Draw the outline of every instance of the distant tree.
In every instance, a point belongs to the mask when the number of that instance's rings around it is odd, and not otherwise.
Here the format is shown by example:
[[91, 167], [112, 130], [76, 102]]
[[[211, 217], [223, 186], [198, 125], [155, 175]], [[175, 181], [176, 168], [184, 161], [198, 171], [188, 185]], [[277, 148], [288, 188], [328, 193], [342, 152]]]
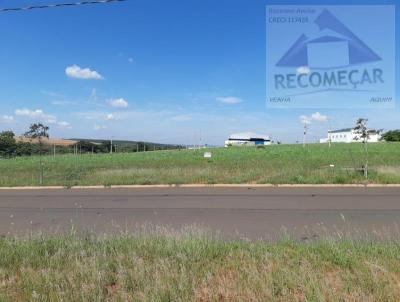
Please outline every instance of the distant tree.
[[100, 152], [109, 153], [110, 151], [110, 142], [108, 141], [105, 141], [101, 142], [101, 143], [100, 147], [102, 151]]
[[16, 145], [15, 134], [11, 131], [2, 131], [4, 132], [0, 132], [0, 156], [3, 157], [7, 157], [11, 156], [15, 153]]
[[368, 178], [368, 148], [369, 132], [367, 128], [367, 125], [368, 119], [363, 118], [359, 118], [356, 123], [356, 125], [354, 129], [355, 133], [359, 136], [356, 136], [356, 140], [360, 140], [363, 144], [364, 148], [364, 163], [363, 170], [365, 178]]
[[34, 154], [37, 151], [33, 144], [30, 144], [32, 143], [19, 141], [20, 142], [17, 142], [15, 150], [15, 156], [19, 156], [30, 155]]
[[389, 142], [400, 142], [400, 130], [392, 130], [387, 132], [382, 135], [382, 140]]
[[29, 129], [24, 135], [26, 137], [32, 140], [38, 140], [40, 161], [39, 160], [40, 166], [40, 175], [39, 179], [41, 186], [43, 183], [43, 176], [44, 172], [43, 169], [42, 156], [44, 144], [43, 139], [45, 138], [49, 138], [49, 133], [48, 135], [49, 127], [44, 125], [41, 123], [36, 123], [31, 125]]
[[28, 130], [29, 131], [25, 132], [24, 136], [32, 140], [37, 140], [38, 143], [40, 148], [40, 153], [42, 153], [43, 149], [44, 142], [43, 141], [44, 138], [49, 138], [49, 133], [48, 135], [49, 127], [44, 125], [41, 123], [36, 123], [31, 125]]
[[354, 129], [356, 134], [358, 134], [357, 140], [361, 140], [363, 142], [367, 142], [369, 138], [369, 132], [367, 128], [368, 119], [363, 118], [359, 118], [356, 123], [356, 125]]
[[79, 149], [84, 153], [103, 153], [107, 152], [109, 147], [110, 147], [108, 143], [104, 144], [93, 143], [89, 141], [81, 140], [78, 143]]

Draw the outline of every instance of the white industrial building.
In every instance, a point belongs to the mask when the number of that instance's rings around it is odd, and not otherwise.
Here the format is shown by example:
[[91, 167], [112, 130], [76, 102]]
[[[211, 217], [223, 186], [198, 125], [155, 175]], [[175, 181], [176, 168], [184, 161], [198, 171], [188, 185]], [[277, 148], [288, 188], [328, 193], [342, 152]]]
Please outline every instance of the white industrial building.
[[[359, 133], [353, 128], [345, 128], [347, 129], [342, 129], [338, 130], [328, 131], [328, 137], [326, 138], [320, 139], [320, 143], [330, 143], [328, 142], [337, 143], [346, 143], [361, 142], [362, 140]], [[379, 142], [381, 139], [381, 135], [378, 130], [371, 129], [369, 131], [368, 129], [369, 135], [368, 142]]]
[[269, 145], [271, 144], [271, 140], [269, 136], [267, 135], [260, 134], [249, 132], [244, 132], [242, 133], [238, 133], [230, 135], [228, 140], [225, 141], [225, 147], [236, 146], [252, 146]]

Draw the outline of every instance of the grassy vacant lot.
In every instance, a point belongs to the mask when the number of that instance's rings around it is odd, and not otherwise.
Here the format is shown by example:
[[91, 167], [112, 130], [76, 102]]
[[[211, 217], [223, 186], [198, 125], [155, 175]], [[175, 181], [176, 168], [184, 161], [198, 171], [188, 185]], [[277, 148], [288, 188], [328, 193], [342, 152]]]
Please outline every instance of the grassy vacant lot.
[[194, 232], [174, 234], [160, 232], [151, 234], [125, 235], [109, 238], [80, 237], [74, 236], [18, 239], [0, 238], [0, 301], [383, 301], [397, 301], [400, 296], [400, 244], [345, 241], [320, 241], [312, 243], [301, 243], [288, 240], [272, 244], [260, 242], [224, 241]]
[[[211, 149], [213, 156], [211, 160], [203, 159], [204, 150], [166, 151], [145, 152], [128, 154], [72, 155], [48, 156], [44, 157], [44, 185], [63, 185], [67, 186], [80, 185], [149, 184], [220, 183], [305, 183], [309, 184], [330, 183], [361, 183], [365, 181], [361, 173], [354, 169], [362, 167], [363, 149], [362, 144], [335, 144], [330, 148], [325, 144], [308, 145], [304, 150], [301, 145], [276, 145], [263, 148], [229, 148]], [[400, 143], [378, 143], [369, 145], [370, 183], [400, 183]], [[0, 159], [0, 186], [39, 185], [39, 156], [8, 159]], [[330, 169], [330, 163], [336, 166]]]

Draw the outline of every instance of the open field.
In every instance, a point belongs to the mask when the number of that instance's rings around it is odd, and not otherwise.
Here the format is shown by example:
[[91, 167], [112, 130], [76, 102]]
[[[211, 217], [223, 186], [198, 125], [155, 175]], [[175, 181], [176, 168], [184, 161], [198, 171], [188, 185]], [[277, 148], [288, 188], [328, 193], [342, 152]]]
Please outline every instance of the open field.
[[[362, 167], [364, 155], [362, 144], [335, 144], [330, 148], [325, 144], [308, 145], [304, 150], [301, 145], [276, 145], [263, 148], [229, 148], [211, 149], [213, 156], [211, 160], [203, 158], [203, 150], [162, 151], [131, 153], [87, 155], [62, 155], [54, 157], [50, 156], [43, 157], [44, 179], [44, 185], [61, 185], [65, 186], [82, 185], [105, 185], [141, 184], [232, 183], [312, 184], [349, 183], [361, 183], [365, 182], [361, 172], [356, 170]], [[400, 183], [400, 143], [378, 143], [369, 145], [369, 161], [370, 173], [369, 183]], [[22, 186], [39, 185], [39, 156], [0, 160], [0, 186]], [[333, 163], [334, 168], [329, 167]]]
[[65, 236], [22, 238], [0, 238], [0, 301], [6, 301], [386, 301], [397, 301], [400, 294], [400, 245], [396, 242], [381, 243], [327, 240], [305, 243], [287, 240], [272, 244], [262, 242], [222, 241], [190, 228], [178, 233], [162, 229], [130, 235], [123, 234], [115, 237], [98, 237], [69, 235]]

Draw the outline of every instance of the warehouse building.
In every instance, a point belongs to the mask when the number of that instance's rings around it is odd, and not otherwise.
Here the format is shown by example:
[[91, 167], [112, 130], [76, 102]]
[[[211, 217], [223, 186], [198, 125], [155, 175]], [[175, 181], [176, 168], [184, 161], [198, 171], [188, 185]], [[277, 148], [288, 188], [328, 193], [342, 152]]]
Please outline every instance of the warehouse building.
[[229, 136], [228, 140], [225, 141], [225, 147], [236, 146], [255, 146], [266, 145], [270, 145], [271, 143], [270, 137], [267, 135], [260, 134], [249, 132], [245, 132], [243, 133], [239, 133], [233, 134]]
[[[361, 142], [360, 135], [354, 128], [345, 128], [347, 129], [342, 129], [330, 131], [328, 131], [328, 135], [327, 138], [320, 139], [320, 143], [330, 143], [328, 142], [337, 143], [346, 143]], [[369, 135], [368, 142], [379, 142], [381, 139], [381, 135], [378, 130], [371, 129], [367, 131], [369, 132]]]

